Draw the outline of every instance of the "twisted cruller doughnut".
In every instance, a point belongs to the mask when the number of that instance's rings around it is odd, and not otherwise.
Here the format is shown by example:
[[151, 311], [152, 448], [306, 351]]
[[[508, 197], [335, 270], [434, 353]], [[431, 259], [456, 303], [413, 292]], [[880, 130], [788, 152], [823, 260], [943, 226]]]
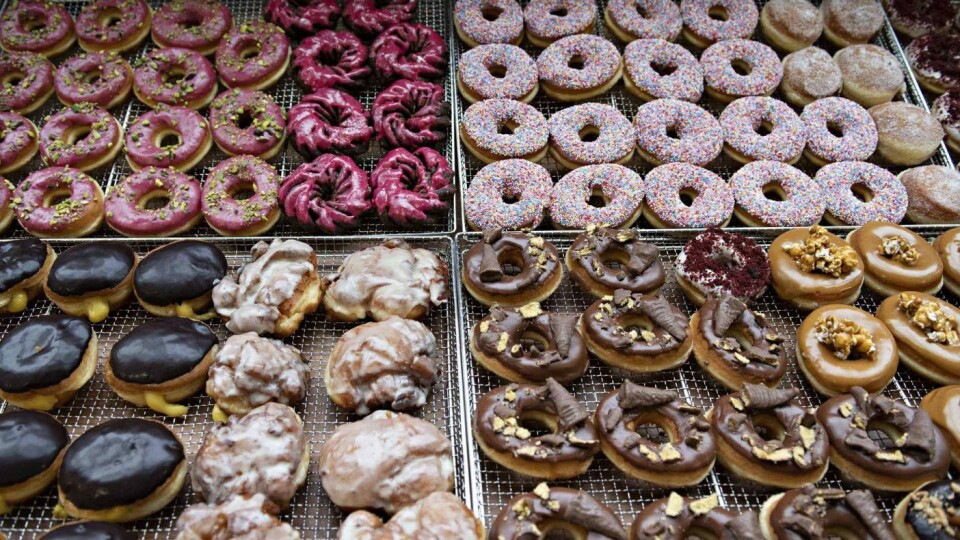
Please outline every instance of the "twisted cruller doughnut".
[[348, 89], [361, 87], [368, 77], [371, 71], [367, 65], [368, 49], [356, 35], [346, 31], [324, 30], [303, 40], [294, 50], [293, 66], [301, 83], [314, 92], [324, 88], [339, 87]]
[[76, 38], [73, 19], [63, 4], [42, 0], [20, 0], [9, 4], [0, 18], [0, 47], [8, 51], [32, 52], [51, 57], [61, 54], [72, 46]]
[[54, 91], [53, 66], [45, 57], [39, 54], [27, 52], [13, 53], [0, 52], [0, 109], [8, 110], [21, 114], [29, 114], [44, 104]]
[[[5, 174], [19, 169], [31, 161], [39, 148], [39, 135], [36, 126], [28, 119], [18, 114], [11, 112], [0, 112], [0, 174]], [[0, 204], [0, 210], [5, 208], [7, 204]]]
[[133, 85], [134, 77], [133, 70], [126, 60], [114, 52], [92, 52], [73, 57], [61, 63], [55, 74], [54, 87], [58, 97], [63, 104], [68, 106], [85, 102], [92, 103], [106, 109], [111, 109], [126, 101]]
[[375, 99], [372, 106], [372, 113], [374, 129], [380, 141], [390, 147], [403, 147], [409, 149], [414, 149], [424, 146], [433, 146], [445, 140], [450, 122], [450, 104], [444, 100], [444, 90], [442, 86], [424, 81], [398, 80], [380, 93]]
[[265, 10], [266, 20], [280, 26], [292, 37], [305, 37], [314, 35], [323, 30], [331, 29], [335, 27], [340, 16], [341, 8], [338, 0], [268, 0]]
[[454, 191], [453, 181], [453, 170], [444, 156], [432, 148], [422, 148], [412, 152], [402, 148], [392, 150], [381, 159], [371, 174], [370, 178], [373, 191], [373, 203], [382, 220], [403, 228], [412, 228], [424, 224], [436, 222], [446, 217]]
[[371, 208], [371, 189], [367, 173], [360, 169], [350, 157], [331, 154], [323, 154], [311, 162], [302, 164], [285, 178], [280, 186], [279, 197], [285, 214], [307, 228], [316, 229], [328, 234], [334, 234], [356, 228], [362, 215]]
[[444, 74], [447, 66], [447, 47], [441, 35], [430, 27], [420, 24], [402, 23], [392, 26], [379, 35], [370, 48], [370, 56], [374, 72], [380, 80], [406, 79], [413, 80], [441, 78]]
[[345, 92], [326, 87], [304, 97], [301, 102], [289, 110], [288, 131], [293, 134], [293, 144], [297, 151], [307, 159], [312, 159], [324, 153], [333, 153], [351, 155], [358, 155], [366, 152], [374, 132], [370, 125], [370, 116], [359, 101]]
[[145, 0], [98, 0], [84, 6], [76, 20], [76, 32], [80, 47], [89, 52], [109, 51], [116, 52], [125, 52], [139, 45], [150, 32], [153, 12]]
[[393, 25], [410, 21], [417, 7], [417, 0], [352, 0], [345, 3], [342, 14], [344, 24], [362, 38], [371, 39], [378, 35]]

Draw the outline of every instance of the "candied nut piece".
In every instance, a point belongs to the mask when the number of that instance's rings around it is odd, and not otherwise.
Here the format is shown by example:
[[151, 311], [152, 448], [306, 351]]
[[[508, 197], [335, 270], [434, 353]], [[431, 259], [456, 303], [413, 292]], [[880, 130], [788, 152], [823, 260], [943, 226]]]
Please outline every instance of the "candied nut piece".
[[910, 266], [914, 265], [919, 257], [918, 251], [912, 246], [901, 236], [894, 235], [882, 238], [878, 251], [883, 256], [891, 259], [896, 262]]
[[827, 235], [826, 229], [821, 226], [815, 225], [809, 229], [809, 236], [800, 243], [783, 244], [783, 248], [796, 262], [803, 271], [808, 273], [819, 272], [836, 277], [840, 277], [859, 267], [859, 261], [855, 251], [849, 245], [841, 246], [835, 245]]
[[944, 313], [939, 303], [931, 301], [926, 301], [914, 295], [907, 293], [901, 293], [898, 305], [899, 309], [903, 310], [913, 325], [923, 331], [929, 341], [950, 346], [960, 345], [960, 337], [957, 330], [958, 323], [955, 317]]
[[876, 350], [873, 340], [873, 336], [865, 329], [849, 319], [843, 319], [833, 315], [818, 320], [815, 327], [817, 340], [831, 349], [839, 359], [843, 359], [868, 357], [872, 359]]

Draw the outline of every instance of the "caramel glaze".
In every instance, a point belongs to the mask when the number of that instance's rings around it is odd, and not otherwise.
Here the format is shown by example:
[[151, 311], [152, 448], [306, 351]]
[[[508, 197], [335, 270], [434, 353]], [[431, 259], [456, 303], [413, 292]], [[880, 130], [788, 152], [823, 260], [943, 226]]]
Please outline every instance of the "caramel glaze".
[[[848, 240], [863, 262], [866, 273], [882, 284], [898, 290], [930, 290], [938, 287], [942, 279], [944, 268], [936, 250], [925, 240], [914, 232], [895, 224], [884, 222], [871, 222], [850, 233]], [[918, 259], [912, 264], [904, 264], [884, 255], [880, 252], [882, 239], [895, 236], [903, 239], [918, 252]]]
[[163, 318], [148, 321], [124, 336], [114, 345], [110, 353], [110, 369], [118, 379], [135, 384], [160, 384], [177, 378], [188, 373], [201, 363], [211, 348], [218, 344], [218, 337], [204, 324], [186, 318]]
[[[769, 250], [769, 256], [774, 287], [781, 298], [788, 300], [799, 298], [811, 298], [821, 302], [841, 300], [860, 288], [864, 280], [863, 261], [851, 271], [838, 277], [816, 271], [806, 273], [789, 254], [784, 251], [783, 246], [801, 242], [810, 235], [807, 229], [797, 228], [782, 234], [773, 241]], [[827, 231], [826, 236], [836, 245], [847, 245], [846, 241]]]
[[598, 300], [588, 307], [581, 318], [582, 329], [591, 340], [605, 349], [614, 350], [622, 354], [640, 357], [651, 356], [679, 349], [688, 338], [689, 318], [685, 313], [660, 296], [633, 294], [621, 289], [616, 291], [614, 295]]
[[488, 534], [488, 538], [497, 539], [517, 540], [529, 538], [544, 538], [548, 532], [555, 531], [585, 529], [582, 535], [575, 536], [582, 540], [626, 540], [627, 534], [615, 513], [610, 509], [583, 491], [567, 488], [547, 488], [546, 484], [542, 484], [533, 492], [519, 495], [510, 500], [499, 513]]
[[0, 342], [0, 389], [6, 392], [22, 393], [55, 386], [71, 376], [81, 364], [93, 334], [91, 325], [85, 319], [64, 315], [48, 315], [35, 318], [13, 329]]
[[923, 486], [909, 496], [904, 520], [912, 533], [922, 540], [955, 540], [958, 528], [957, 519], [960, 515], [960, 484], [950, 480], [941, 480]]
[[48, 255], [48, 248], [46, 244], [38, 239], [32, 238], [31, 239], [15, 240], [0, 243], [0, 293], [6, 292], [18, 284], [36, 275], [43, 267]]
[[69, 442], [69, 437], [65, 428], [50, 414], [29, 410], [17, 410], [0, 415], [0, 487], [8, 487], [25, 482], [49, 469], [55, 462]]
[[156, 305], [169, 305], [191, 300], [211, 292], [213, 288], [225, 275], [228, 269], [226, 258], [219, 248], [212, 243], [195, 240], [186, 240], [165, 245], [150, 252], [139, 263], [134, 275], [134, 286], [138, 297], [148, 303]]
[[713, 495], [704, 499], [696, 500], [672, 493], [669, 497], [662, 498], [646, 506], [636, 518], [631, 528], [630, 540], [648, 540], [683, 539], [695, 536], [700, 538], [705, 531], [708, 537], [723, 540], [759, 540], [762, 536], [757, 513], [752, 510], [739, 514], [717, 506], [717, 496]]
[[[942, 433], [936, 428], [927, 412], [921, 409], [916, 409], [882, 395], [870, 394], [860, 387], [854, 387], [850, 394], [840, 395], [822, 404], [817, 411], [817, 418], [824, 425], [830, 440], [832, 449], [856, 466], [882, 476], [899, 479], [922, 478], [932, 476], [939, 478], [945, 475], [950, 462], [950, 452]], [[891, 427], [890, 439], [894, 442], [890, 448], [884, 448], [870, 438], [867, 430], [871, 422]]]
[[[463, 277], [475, 290], [492, 296], [506, 298], [531, 291], [544, 286], [562, 270], [556, 246], [540, 237], [529, 233], [493, 230], [484, 232], [482, 240], [467, 251], [463, 259]], [[508, 275], [501, 266], [509, 263], [520, 268], [520, 272], [515, 275]]]
[[68, 297], [79, 296], [111, 289], [121, 284], [128, 276], [136, 263], [136, 254], [128, 245], [116, 242], [93, 242], [74, 246], [60, 253], [52, 266], [47, 281], [48, 288], [58, 295]]
[[[601, 288], [609, 295], [618, 289], [624, 289], [634, 293], [650, 293], [659, 289], [665, 283], [665, 273], [659, 257], [659, 249], [652, 244], [640, 241], [635, 229], [620, 230], [602, 227], [590, 227], [576, 238], [567, 253], [567, 261], [573, 277], [586, 290]], [[608, 264], [609, 260], [619, 262], [621, 268], [611, 268]]]
[[[698, 330], [710, 348], [710, 352], [717, 355], [730, 368], [736, 371], [742, 379], [754, 383], [765, 383], [778, 381], [784, 376], [788, 361], [782, 343], [784, 339], [768, 322], [764, 315], [751, 309], [739, 299], [730, 295], [724, 295], [720, 297], [708, 299], [699, 310], [699, 321]], [[750, 344], [745, 350], [741, 339]], [[748, 360], [745, 364], [740, 358]]]
[[960, 227], [948, 230], [933, 241], [933, 247], [938, 254], [943, 264], [945, 276], [955, 282], [960, 282], [960, 242]]
[[939, 426], [944, 435], [951, 439], [956, 448], [960, 449], [960, 385], [951, 385], [935, 389], [926, 395], [920, 403], [920, 408], [928, 413], [934, 423]]
[[858, 538], [864, 540], [894, 540], [894, 535], [884, 516], [878, 508], [872, 494], [864, 489], [846, 493], [838, 489], [819, 489], [812, 486], [802, 488], [785, 492], [776, 503], [770, 513], [770, 527], [776, 538], [786, 540], [817, 539], [832, 536], [829, 531], [844, 531], [844, 537]]
[[97, 521], [79, 521], [62, 525], [48, 532], [41, 537], [41, 540], [135, 540], [136, 536], [118, 525], [112, 523]]
[[[883, 301], [877, 311], [877, 318], [881, 320], [895, 338], [900, 351], [930, 363], [938, 370], [948, 374], [952, 377], [960, 377], [960, 346], [941, 343], [929, 340], [923, 330], [912, 323], [907, 315], [899, 306], [900, 295], [893, 295]], [[909, 292], [923, 301], [928, 301], [937, 303], [945, 315], [955, 317], [960, 322], [960, 309], [936, 297], [924, 293]]]
[[68, 448], [61, 465], [58, 482], [61, 494], [78, 508], [89, 510], [102, 510], [134, 503], [148, 497], [165, 484], [185, 459], [184, 448], [171, 431], [160, 422], [134, 418], [110, 420], [87, 431]]

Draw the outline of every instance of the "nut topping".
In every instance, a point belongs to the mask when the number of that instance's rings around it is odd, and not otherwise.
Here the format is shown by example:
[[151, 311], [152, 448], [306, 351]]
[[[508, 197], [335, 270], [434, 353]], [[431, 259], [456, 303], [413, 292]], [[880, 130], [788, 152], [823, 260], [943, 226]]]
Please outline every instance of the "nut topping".
[[951, 346], [960, 345], [960, 334], [958, 334], [956, 317], [944, 313], [940, 304], [936, 302], [923, 300], [916, 296], [908, 293], [901, 293], [898, 307], [905, 312], [912, 325], [920, 329], [930, 342]]
[[849, 319], [843, 319], [833, 315], [818, 320], [815, 327], [815, 335], [817, 340], [832, 350], [837, 357], [843, 360], [849, 359], [853, 356], [857, 358], [866, 357], [872, 359], [876, 351], [872, 336], [867, 330]]
[[795, 261], [800, 268], [807, 273], [819, 272], [838, 278], [856, 269], [860, 263], [856, 252], [848, 245], [838, 245], [834, 244], [823, 227], [819, 226], [814, 226], [809, 229], [809, 236], [801, 242], [797, 243], [784, 244], [783, 248]]

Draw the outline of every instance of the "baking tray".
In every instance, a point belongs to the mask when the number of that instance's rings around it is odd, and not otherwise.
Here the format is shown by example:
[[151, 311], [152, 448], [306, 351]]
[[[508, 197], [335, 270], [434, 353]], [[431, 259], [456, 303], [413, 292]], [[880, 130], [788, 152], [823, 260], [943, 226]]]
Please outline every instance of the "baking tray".
[[[643, 102], [625, 90], [622, 81], [610, 91], [599, 97], [574, 103], [560, 102], [549, 97], [541, 90], [530, 104], [538, 110], [547, 118], [560, 110], [582, 103], [594, 102], [615, 106], [632, 122]], [[890, 23], [886, 21], [874, 43], [892, 52], [899, 60], [905, 74], [906, 89], [897, 99], [928, 108], [926, 101], [907, 63], [901, 47]], [[484, 163], [474, 157], [460, 143], [459, 129], [454, 129], [453, 134], [458, 146], [458, 170], [461, 195], [466, 190], [479, 170], [483, 168]], [[708, 168], [728, 180], [742, 166], [722, 153]], [[595, 33], [613, 42], [622, 53], [626, 46], [610, 34], [601, 21], [608, 0], [598, 0], [598, 22], [595, 27]], [[555, 183], [569, 171], [557, 163], [552, 155], [548, 155], [539, 163], [549, 171]], [[941, 144], [940, 150], [926, 163], [953, 167], [953, 163], [945, 145]], [[718, 117], [725, 106], [705, 94], [698, 104]], [[654, 167], [636, 154], [627, 166], [645, 176]], [[469, 50], [455, 35], [452, 50], [452, 64], [457, 65], [462, 54]], [[459, 93], [455, 92], [455, 107], [457, 123], [470, 105]], [[795, 166], [812, 177], [819, 168], [804, 157]], [[534, 46], [525, 40], [523, 47], [534, 59], [543, 49]], [[838, 49], [822, 37], [815, 45], [833, 53]], [[462, 205], [460, 220], [465, 231], [469, 230]], [[642, 218], [634, 225], [640, 228], [653, 228]], [[753, 39], [766, 43], [758, 27]], [[550, 219], [545, 219], [540, 229], [551, 229]], [[699, 52], [683, 42], [682, 37], [679, 42], [690, 48], [699, 59]], [[767, 0], [757, 0], [757, 6], [761, 9]], [[772, 97], [782, 99], [778, 90]], [[810, 0], [817, 6], [821, 0]], [[527, 5], [527, 0], [521, 0], [522, 5]], [[894, 173], [900, 170], [891, 168]], [[735, 217], [734, 224], [739, 222]]]
[[[617, 389], [627, 377], [640, 384], [677, 391], [682, 397], [705, 410], [729, 391], [712, 380], [691, 357], [682, 367], [654, 374], [640, 375], [609, 367], [593, 357], [586, 373], [567, 388], [593, 413], [602, 395]], [[586, 491], [614, 510], [626, 526], [652, 501], [669, 495], [670, 490], [643, 485], [628, 478], [600, 452], [586, 473], [572, 480], [550, 481], [550, 485], [578, 488]], [[472, 442], [467, 450], [475, 511], [489, 526], [508, 500], [519, 493], [530, 491], [541, 481], [512, 472], [492, 461]], [[489, 312], [461, 286], [456, 289], [461, 322], [461, 358], [467, 418], [463, 421], [469, 430], [479, 397], [494, 388], [508, 383], [476, 364], [467, 347], [472, 327]], [[784, 345], [791, 363], [780, 387], [798, 386], [803, 391], [798, 399], [806, 406], [816, 406], [824, 401], [797, 371], [795, 357], [795, 332], [805, 315], [778, 298], [770, 289], [754, 307], [766, 314], [778, 332], [786, 338]], [[778, 490], [740, 484], [718, 464], [698, 486], [675, 490], [688, 497], [704, 497], [717, 492], [721, 506], [742, 511], [759, 506]], [[684, 297], [674, 277], [673, 262], [686, 241], [698, 232], [693, 230], [640, 231], [639, 238], [659, 246], [667, 280], [660, 294], [692, 317], [697, 308]], [[563, 282], [554, 294], [541, 304], [546, 311], [580, 314], [596, 299], [581, 291], [565, 271]], [[884, 393], [914, 407], [924, 395], [936, 387], [902, 367]], [[749, 236], [765, 247], [784, 230], [734, 229], [730, 229]], [[456, 236], [458, 268], [466, 251], [483, 237], [477, 233], [463, 233]], [[545, 232], [541, 234], [564, 254], [575, 237], [575, 233]], [[873, 314], [882, 299], [865, 289], [856, 306]], [[831, 467], [819, 486], [852, 488], [841, 480], [836, 469]], [[901, 496], [877, 496], [879, 506], [890, 517]], [[930, 241], [946, 228], [941, 227], [914, 229]], [[958, 299], [946, 292], [941, 297], [957, 306]], [[846, 228], [835, 231], [843, 236], [853, 228]]]
[[[344, 233], [348, 235], [406, 235], [452, 233], [458, 230], [458, 193], [445, 221], [426, 226], [415, 232], [384, 225], [374, 212], [364, 217], [357, 229]], [[451, 47], [455, 38], [452, 28], [451, 14], [444, 0], [419, 0], [414, 20], [438, 30]], [[303, 90], [296, 81], [291, 67], [283, 78], [273, 87], [265, 91], [286, 111], [301, 100]], [[263, 19], [265, 0], [220, 0], [231, 9], [235, 24]], [[122, 151], [113, 163], [91, 173], [105, 190], [133, 172]], [[137, 100], [131, 91], [131, 97], [126, 103], [110, 111], [125, 129], [142, 114], [151, 109]], [[282, 179], [304, 161], [291, 144], [286, 144], [284, 151], [271, 161]], [[214, 166], [229, 157], [213, 145], [210, 152], [190, 174], [202, 182]], [[369, 151], [354, 160], [369, 174], [386, 151], [373, 139]], [[285, 236], [308, 236], [316, 234], [283, 217], [270, 233]], [[44, 117], [58, 112], [63, 106], [54, 94], [42, 107], [28, 116], [41, 130]], [[382, 85], [368, 85], [354, 94], [369, 111], [375, 96], [386, 86]], [[33, 162], [6, 177], [17, 184], [29, 173], [44, 167], [38, 153]], [[131, 63], [157, 47], [148, 36], [141, 47], [123, 55]], [[182, 235], [193, 237], [218, 237], [217, 233], [202, 220], [198, 225]], [[445, 99], [451, 103], [456, 93], [454, 79], [450, 74], [456, 72], [452, 62], [447, 75], [441, 83], [445, 88]], [[453, 137], [449, 137], [441, 149], [453, 168], [456, 162]], [[63, 3], [75, 18], [88, 0], [68, 0]], [[15, 238], [30, 236], [16, 222], [3, 236]], [[63, 60], [84, 52], [75, 44], [70, 51], [53, 59], [54, 64], [59, 65]], [[123, 237], [104, 224], [95, 237]], [[155, 10], [163, 5], [165, 0], [146, 0]], [[1, 12], [11, 0], [2, 0]], [[200, 113], [208, 117], [206, 107]], [[226, 89], [221, 83], [219, 92]]]
[[[338, 408], [326, 396], [322, 376], [326, 360], [337, 338], [359, 323], [336, 323], [326, 321], [321, 311], [307, 317], [296, 334], [285, 341], [301, 349], [311, 365], [311, 378], [306, 399], [295, 407], [304, 421], [304, 427], [311, 444], [311, 463], [306, 484], [293, 499], [290, 509], [281, 516], [307, 539], [333, 538], [345, 515], [332, 504], [321, 487], [317, 462], [323, 444], [329, 434], [339, 425], [358, 420], [358, 416]], [[205, 395], [196, 396], [183, 403], [191, 409], [187, 416], [174, 419], [164, 417], [148, 409], [137, 408], [120, 399], [105, 383], [102, 364], [116, 340], [152, 317], [134, 301], [95, 326], [101, 363], [95, 376], [68, 405], [53, 412], [69, 430], [72, 441], [86, 430], [111, 418], [142, 417], [162, 420], [180, 436], [191, 464], [206, 432], [213, 423], [211, 416], [213, 401]], [[461, 386], [458, 382], [458, 325], [452, 291], [449, 302], [435, 309], [424, 322], [437, 337], [436, 358], [440, 374], [426, 406], [414, 415], [429, 421], [446, 433], [453, 443], [456, 493], [462, 497], [468, 496], [462, 420]], [[53, 519], [53, 510], [58, 501], [54, 486], [33, 500], [0, 517], [0, 531], [12, 540], [36, 538], [42, 532], [65, 521]], [[160, 513], [126, 525], [143, 539], [173, 539], [176, 519], [187, 505], [198, 501], [191, 488], [186, 486], [177, 498]], [[303, 240], [317, 249], [320, 275], [335, 271], [347, 255], [364, 248], [379, 244], [380, 240], [343, 237], [314, 237]], [[18, 316], [0, 317], [0, 336], [31, 318], [59, 310], [51, 302], [41, 299], [31, 304], [28, 310]], [[406, 238], [415, 246], [432, 250], [452, 267], [452, 239], [421, 236]], [[231, 267], [235, 268], [245, 260], [254, 240], [213, 240], [226, 255]], [[165, 241], [127, 242], [141, 255]], [[209, 324], [222, 340], [229, 334], [217, 318]], [[57, 252], [87, 240], [50, 242]], [[0, 403], [0, 412], [6, 409], [6, 403]]]

